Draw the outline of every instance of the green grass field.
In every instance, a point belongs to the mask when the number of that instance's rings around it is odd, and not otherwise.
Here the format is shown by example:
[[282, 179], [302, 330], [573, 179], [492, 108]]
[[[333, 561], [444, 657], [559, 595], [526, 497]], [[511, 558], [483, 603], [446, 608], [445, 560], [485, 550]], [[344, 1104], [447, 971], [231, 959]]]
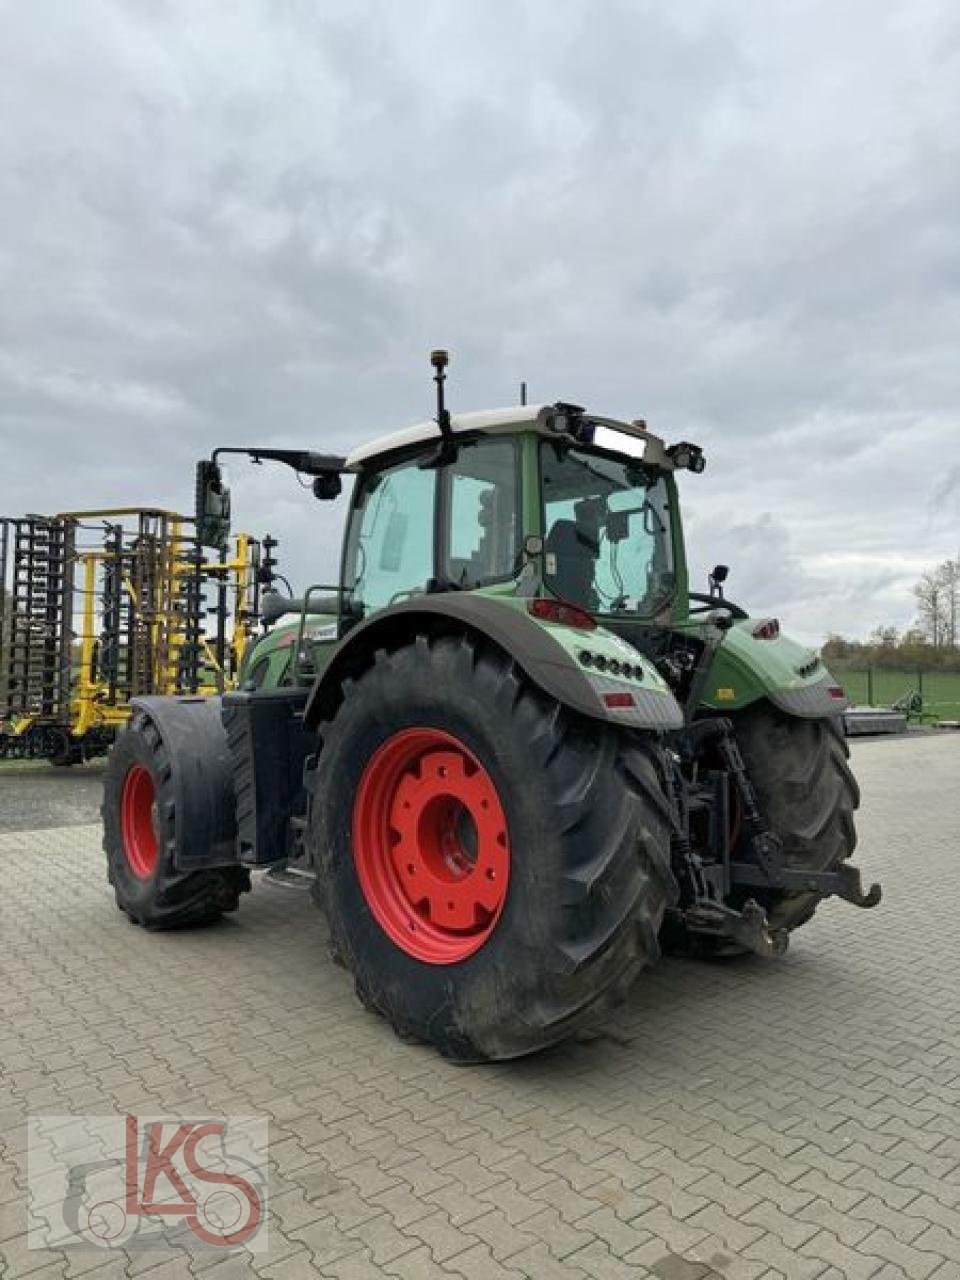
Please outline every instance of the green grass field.
[[[960, 673], [901, 671], [872, 668], [872, 706], [888, 706], [912, 692], [921, 692], [923, 697], [924, 714], [950, 720], [960, 719]], [[830, 663], [832, 669], [854, 703], [861, 705], [870, 705], [871, 680], [866, 670], [844, 669], [840, 664]]]

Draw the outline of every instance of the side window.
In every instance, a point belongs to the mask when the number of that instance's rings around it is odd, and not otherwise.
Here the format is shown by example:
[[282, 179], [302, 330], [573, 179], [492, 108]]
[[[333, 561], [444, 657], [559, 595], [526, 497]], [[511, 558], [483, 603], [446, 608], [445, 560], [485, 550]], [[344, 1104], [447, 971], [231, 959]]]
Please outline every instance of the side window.
[[456, 462], [445, 470], [447, 534], [444, 540], [443, 575], [458, 585], [468, 588], [499, 579], [510, 578], [516, 571], [519, 550], [518, 471], [517, 453], [514, 441], [492, 439], [461, 448]]
[[434, 574], [433, 561], [436, 470], [420, 470], [415, 460], [375, 473], [364, 480], [352, 519], [348, 569], [352, 569], [353, 601], [365, 614], [387, 605], [398, 595], [422, 590]]

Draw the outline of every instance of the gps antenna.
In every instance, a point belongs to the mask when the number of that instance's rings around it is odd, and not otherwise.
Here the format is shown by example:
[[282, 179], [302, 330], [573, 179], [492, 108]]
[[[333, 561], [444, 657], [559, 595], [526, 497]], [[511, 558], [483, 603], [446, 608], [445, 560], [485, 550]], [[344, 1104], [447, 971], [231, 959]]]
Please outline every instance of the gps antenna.
[[436, 419], [442, 435], [448, 441], [452, 436], [452, 431], [449, 412], [446, 408], [444, 397], [445, 371], [449, 361], [449, 353], [441, 348], [431, 351], [430, 362], [435, 371], [434, 380], [437, 387], [437, 412]]
[[446, 465], [454, 461], [457, 456], [457, 449], [449, 411], [445, 406], [444, 389], [446, 375], [445, 370], [449, 362], [449, 354], [444, 348], [431, 351], [430, 362], [435, 371], [434, 379], [437, 389], [437, 406], [436, 421], [441, 433], [441, 440], [437, 450], [421, 467], [430, 468]]

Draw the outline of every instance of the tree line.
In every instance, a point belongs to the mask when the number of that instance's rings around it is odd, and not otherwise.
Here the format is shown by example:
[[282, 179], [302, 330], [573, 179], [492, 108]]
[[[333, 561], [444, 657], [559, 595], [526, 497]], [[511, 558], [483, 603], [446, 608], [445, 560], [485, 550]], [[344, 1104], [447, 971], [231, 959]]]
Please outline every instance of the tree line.
[[878, 626], [865, 641], [851, 640], [837, 634], [830, 634], [821, 651], [825, 659], [838, 661], [848, 666], [867, 666], [954, 671], [960, 672], [960, 557], [944, 562], [923, 573], [913, 589], [917, 605], [917, 617], [913, 625], [901, 632], [894, 626]]

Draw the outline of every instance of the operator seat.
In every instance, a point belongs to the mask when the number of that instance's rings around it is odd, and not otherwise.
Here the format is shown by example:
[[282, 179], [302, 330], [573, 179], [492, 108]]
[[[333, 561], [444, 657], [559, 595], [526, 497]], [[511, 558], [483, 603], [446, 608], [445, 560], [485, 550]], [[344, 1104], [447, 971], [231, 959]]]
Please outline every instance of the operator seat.
[[545, 553], [555, 557], [555, 572], [551, 574], [545, 573], [548, 584], [559, 597], [589, 610], [596, 608], [596, 594], [594, 588], [594, 579], [598, 550], [573, 519], [557, 519], [551, 527], [545, 542]]

